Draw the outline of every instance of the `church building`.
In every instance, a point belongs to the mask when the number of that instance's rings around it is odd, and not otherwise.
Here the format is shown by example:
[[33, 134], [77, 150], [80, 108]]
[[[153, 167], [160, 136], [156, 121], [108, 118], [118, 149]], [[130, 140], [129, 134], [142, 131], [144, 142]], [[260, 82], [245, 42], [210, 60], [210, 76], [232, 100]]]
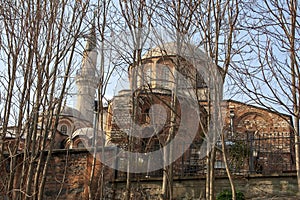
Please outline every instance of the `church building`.
[[[203, 152], [203, 146], [207, 147], [210, 139], [217, 149], [215, 166], [216, 174], [225, 175], [225, 168], [221, 149], [220, 134], [225, 134], [225, 145], [228, 152], [228, 160], [232, 173], [236, 175], [284, 173], [295, 171], [294, 137], [292, 124], [290, 116], [270, 111], [263, 108], [232, 100], [222, 100], [222, 93], [223, 83], [219, 82], [212, 95], [212, 78], [218, 80], [223, 74], [223, 70], [212, 63], [205, 53], [192, 45], [184, 45], [180, 48], [174, 43], [166, 43], [159, 47], [155, 47], [144, 54], [139, 65], [128, 65], [128, 77], [130, 84], [130, 88], [120, 91], [109, 103], [104, 116], [104, 129], [101, 133], [94, 127], [99, 127], [98, 121], [95, 116], [94, 105], [98, 81], [97, 66], [97, 49], [95, 27], [91, 28], [83, 54], [81, 68], [77, 71], [75, 81], [77, 88], [77, 94], [76, 107], [65, 106], [60, 113], [59, 122], [55, 137], [53, 166], [50, 170], [46, 189], [45, 199], [53, 199], [52, 194], [63, 188], [62, 197], [66, 199], [83, 199], [87, 198], [88, 174], [91, 170], [92, 154], [91, 148], [96, 145], [98, 152], [96, 176], [99, 176], [102, 159], [101, 152], [105, 152], [106, 160], [115, 156], [116, 160], [103, 165], [108, 165], [105, 181], [107, 185], [126, 180], [127, 158], [121, 151], [147, 155], [154, 151], [159, 158], [154, 161], [150, 156], [143, 160], [135, 160], [131, 165], [141, 165], [135, 169], [147, 169], [138, 173], [133, 173], [132, 177], [144, 181], [157, 180], [162, 177], [162, 165], [154, 165], [163, 162], [164, 155], [162, 149], [172, 143], [173, 147], [172, 156], [174, 180], [204, 177], [207, 172], [206, 161], [206, 156]], [[58, 179], [55, 174], [61, 174], [65, 163], [71, 173], [66, 175], [68, 182], [57, 183]], [[211, 125], [211, 119], [216, 117], [218, 123], [213, 126], [219, 126], [220, 133], [211, 136], [209, 131], [213, 129]], [[9, 146], [14, 140], [14, 128], [10, 128], [6, 138], [7, 151]], [[66, 151], [70, 157], [67, 163], [65, 156]], [[193, 56], [199, 58], [195, 63]], [[219, 104], [221, 109], [215, 110]], [[20, 150], [24, 148], [21, 143]], [[116, 192], [107, 192], [112, 193], [117, 196]]]

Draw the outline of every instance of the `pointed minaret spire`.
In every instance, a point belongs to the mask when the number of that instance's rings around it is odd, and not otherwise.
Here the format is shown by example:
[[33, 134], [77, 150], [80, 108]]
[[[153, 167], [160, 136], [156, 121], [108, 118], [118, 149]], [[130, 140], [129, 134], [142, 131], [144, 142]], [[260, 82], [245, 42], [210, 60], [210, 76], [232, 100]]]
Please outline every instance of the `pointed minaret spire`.
[[96, 44], [97, 40], [96, 35], [96, 13], [94, 12], [93, 20], [92, 23], [92, 27], [90, 28], [90, 32], [87, 38], [86, 48], [85, 49], [86, 51], [90, 51], [96, 48]]
[[96, 74], [97, 54], [97, 50], [96, 46], [97, 40], [96, 34], [95, 17], [95, 13], [92, 23], [92, 27], [90, 28], [90, 32], [87, 37], [85, 51], [84, 49], [81, 68], [77, 72], [76, 76], [77, 96], [76, 109], [81, 112], [81, 117], [86, 120], [92, 123], [93, 121], [93, 108], [95, 97], [98, 79]]

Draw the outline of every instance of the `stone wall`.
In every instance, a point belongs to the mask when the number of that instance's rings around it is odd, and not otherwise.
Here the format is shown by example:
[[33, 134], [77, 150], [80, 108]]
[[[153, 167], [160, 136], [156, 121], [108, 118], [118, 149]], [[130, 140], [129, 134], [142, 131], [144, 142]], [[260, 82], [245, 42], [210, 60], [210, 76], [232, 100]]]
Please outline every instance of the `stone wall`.
[[88, 165], [89, 153], [82, 151], [73, 151], [70, 153], [60, 151], [55, 153], [54, 154], [51, 160], [47, 177], [45, 190], [44, 195], [44, 199], [54, 199], [58, 196], [60, 197], [57, 199], [86, 199], [88, 182], [88, 178], [89, 172]]
[[[296, 175], [292, 174], [278, 175], [275, 174], [271, 176], [253, 175], [246, 177], [245, 176], [235, 177], [234, 182], [237, 189], [245, 194], [246, 199], [255, 199], [259, 200], [264, 199], [295, 199], [297, 191], [297, 184]], [[177, 200], [194, 200], [205, 199], [205, 178], [201, 178], [197, 178], [189, 179], [176, 179], [174, 182], [174, 198]], [[134, 182], [132, 195], [133, 199], [149, 199], [154, 200], [159, 199], [159, 193], [161, 186], [161, 179], [152, 180], [148, 180], [144, 179], [137, 182]], [[227, 177], [220, 177], [216, 179], [216, 194], [217, 194], [226, 189], [230, 189], [229, 181], [228, 181]], [[122, 196], [125, 191], [125, 181], [117, 181], [115, 184], [116, 193], [115, 195], [115, 199], [122, 199]]]
[[[66, 200], [81, 199], [88, 199], [89, 193], [88, 189], [89, 179], [93, 157], [90, 151], [83, 149], [73, 150], [68, 151], [66, 150], [60, 150], [54, 151], [48, 171], [44, 194], [44, 200], [61, 199]], [[273, 174], [268, 176], [259, 174], [244, 176], [235, 176], [234, 182], [238, 190], [242, 191], [245, 195], [247, 199], [294, 199], [297, 192], [297, 184], [296, 175], [292, 173], [290, 174]], [[182, 178], [176, 177], [174, 180], [174, 196], [176, 200], [185, 199], [204, 199], [205, 195], [205, 178], [202, 176], [189, 177]], [[132, 188], [132, 199], [148, 199], [154, 200], [159, 198], [159, 193], [162, 182], [161, 177], [152, 178], [145, 178], [133, 179]], [[106, 199], [121, 199], [124, 194], [126, 182], [124, 178], [115, 180], [115, 171], [106, 167], [104, 172], [105, 176], [104, 182], [105, 186], [104, 192]], [[93, 196], [99, 199], [99, 191], [101, 183], [99, 178], [101, 173], [101, 163], [96, 159], [95, 179], [92, 185], [91, 191]], [[230, 189], [229, 180], [225, 176], [216, 178], [216, 194], [225, 189]], [[107, 152], [115, 153], [113, 148], [107, 148]], [[105, 155], [110, 159], [109, 153]], [[96, 157], [99, 158], [99, 152]]]
[[[58, 150], [54, 151], [50, 164], [47, 176], [46, 184], [44, 194], [44, 199], [47, 200], [59, 199], [66, 200], [82, 199], [83, 200], [89, 198], [89, 180], [91, 172], [91, 168], [93, 161], [93, 156], [90, 150], [83, 149], [72, 149], [68, 151], [66, 150]], [[99, 194], [99, 190], [100, 184], [99, 180], [102, 166], [103, 166], [98, 158], [100, 158], [100, 154], [98, 150], [96, 157], [96, 162], [94, 175], [95, 177], [91, 189], [92, 196], [96, 197], [96, 199]], [[112, 180], [113, 174], [113, 170], [105, 168], [105, 183], [109, 183], [107, 179]], [[109, 147], [106, 151], [106, 155], [108, 155], [110, 151]]]
[[[91, 171], [91, 165], [93, 157], [90, 151], [83, 149], [74, 149], [69, 151], [65, 150], [58, 150], [54, 151], [48, 171], [44, 194], [44, 200], [61, 199], [67, 200], [80, 199], [88, 199], [89, 192], [88, 190], [89, 178]], [[244, 193], [247, 199], [294, 199], [297, 192], [297, 184], [296, 175], [292, 173], [285, 173], [281, 174], [273, 174], [268, 176], [261, 174], [257, 174], [245, 176], [235, 176], [234, 182], [238, 189]], [[202, 176], [196, 176], [191, 178], [186, 177], [182, 178], [177, 177], [174, 181], [174, 193], [175, 199], [198, 199], [205, 196], [205, 178]], [[158, 198], [162, 182], [161, 177], [152, 178], [145, 178], [133, 179], [132, 196], [133, 199], [149, 199], [154, 200]], [[104, 172], [105, 176], [104, 185], [105, 183], [105, 189], [104, 193], [107, 199], [121, 199], [125, 191], [126, 179], [118, 180], [114, 180], [115, 171], [106, 167]], [[99, 180], [102, 164], [96, 159], [95, 179], [91, 189], [92, 195], [99, 199], [99, 190], [101, 182]], [[218, 177], [216, 180], [216, 194], [225, 189], [231, 189], [227, 177]], [[106, 151], [111, 152], [110, 154], [115, 153], [113, 148], [107, 148]], [[107, 158], [111, 158], [108, 152]], [[99, 152], [96, 157], [99, 158]]]

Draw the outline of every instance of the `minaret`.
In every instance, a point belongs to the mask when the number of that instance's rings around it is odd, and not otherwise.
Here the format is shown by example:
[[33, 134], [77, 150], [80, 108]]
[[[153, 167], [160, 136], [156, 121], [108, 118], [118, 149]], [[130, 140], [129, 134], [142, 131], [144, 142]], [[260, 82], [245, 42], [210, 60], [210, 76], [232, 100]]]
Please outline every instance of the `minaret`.
[[97, 57], [96, 38], [95, 23], [95, 19], [94, 21], [89, 34], [87, 38], [87, 41], [85, 49], [83, 53], [83, 56], [81, 69], [78, 70], [76, 75], [77, 97], [76, 109], [81, 112], [81, 117], [86, 120], [92, 123], [93, 121], [93, 108], [95, 97], [96, 90], [97, 86], [97, 80], [96, 69]]

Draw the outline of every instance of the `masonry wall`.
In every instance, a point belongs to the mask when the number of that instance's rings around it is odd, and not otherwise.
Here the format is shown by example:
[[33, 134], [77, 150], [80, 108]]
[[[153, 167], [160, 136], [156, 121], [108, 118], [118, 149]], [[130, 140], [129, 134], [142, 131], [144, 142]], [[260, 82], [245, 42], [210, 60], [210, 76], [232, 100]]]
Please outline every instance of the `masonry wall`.
[[[93, 158], [91, 152], [83, 149], [73, 150], [68, 151], [66, 150], [58, 150], [53, 153], [47, 176], [44, 194], [44, 200], [61, 199], [67, 200], [76, 199], [83, 200], [88, 199], [89, 192], [88, 190], [89, 178], [91, 170], [91, 165]], [[260, 174], [256, 174], [245, 176], [235, 176], [234, 182], [238, 190], [242, 191], [245, 195], [247, 199], [294, 199], [297, 192], [297, 182], [295, 173], [272, 174], [268, 176]], [[174, 178], [174, 195], [175, 199], [204, 199], [205, 193], [205, 180], [204, 176], [197, 176], [189, 178]], [[147, 199], [154, 200], [158, 198], [162, 182], [161, 177], [141, 178], [133, 180], [132, 189], [132, 199]], [[104, 193], [106, 199], [121, 199], [125, 191], [125, 187], [126, 183], [125, 179], [114, 179], [115, 171], [109, 168], [105, 168], [104, 172], [105, 176], [104, 183]], [[97, 197], [94, 199], [99, 199], [99, 191], [101, 183], [99, 178], [101, 173], [101, 163], [97, 159], [96, 162], [95, 178], [91, 188], [92, 196]], [[225, 189], [230, 189], [229, 181], [226, 176], [216, 178], [216, 194]], [[105, 155], [110, 158], [109, 154], [115, 153], [113, 148], [107, 148], [108, 154]], [[99, 152], [96, 158], [100, 158]]]
[[[83, 200], [89, 198], [89, 189], [88, 189], [93, 160], [93, 156], [91, 152], [87, 150], [83, 149], [73, 149], [69, 151], [63, 150], [59, 150], [55, 151], [52, 157], [49, 168], [45, 188], [44, 195], [44, 199], [47, 200], [59, 199], [66, 200], [72, 200], [76, 199]], [[93, 197], [97, 198], [99, 195], [100, 182], [99, 181], [102, 165], [99, 159], [101, 154], [97, 153], [96, 158], [96, 162], [94, 176], [94, 180], [92, 184], [91, 191]], [[105, 183], [109, 183], [107, 179], [111, 180], [113, 175], [113, 171], [109, 169], [105, 169]]]
[[[295, 199], [297, 191], [297, 182], [295, 174], [278, 175], [274, 174], [275, 175], [269, 176], [256, 175], [245, 177], [243, 176], [239, 177], [235, 177], [234, 182], [237, 189], [245, 194], [246, 199], [255, 199], [259, 200], [276, 199]], [[174, 198], [180, 200], [194, 200], [199, 199], [204, 200], [205, 194], [205, 178], [199, 178], [187, 179], [178, 179], [174, 181]], [[133, 183], [133, 193], [132, 195], [133, 199], [149, 199], [154, 200], [159, 199], [159, 193], [161, 186], [161, 180], [148, 180], [144, 179]], [[229, 180], [225, 177], [216, 178], [216, 194], [217, 194], [226, 189], [230, 189]], [[125, 191], [125, 182], [119, 181], [115, 183], [116, 190], [115, 199], [122, 199], [122, 196]]]
[[47, 179], [44, 195], [44, 199], [51, 199], [55, 198], [59, 195], [59, 199], [86, 199], [87, 195], [88, 177], [89, 172], [88, 165], [89, 156], [86, 152], [73, 152], [69, 154], [60, 152], [60, 153], [57, 152], [53, 157], [50, 164]]

